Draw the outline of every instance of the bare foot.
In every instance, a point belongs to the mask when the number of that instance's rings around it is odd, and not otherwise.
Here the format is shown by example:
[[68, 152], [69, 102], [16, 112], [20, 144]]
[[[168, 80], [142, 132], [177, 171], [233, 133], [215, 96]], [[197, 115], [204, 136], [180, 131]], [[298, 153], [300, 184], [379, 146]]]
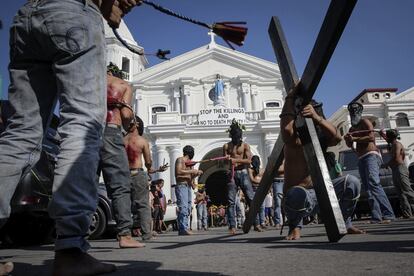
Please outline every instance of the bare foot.
[[351, 226], [351, 227], [347, 229], [347, 233], [350, 234], [366, 234], [366, 231], [361, 229], [359, 229], [353, 226]]
[[7, 275], [11, 272], [13, 271], [14, 266], [12, 262], [6, 262], [8, 263], [0, 264], [0, 275]]
[[299, 228], [295, 228], [291, 231], [290, 231], [289, 235], [284, 239], [289, 240], [296, 240], [300, 239], [300, 236], [301, 232], [300, 234], [301, 229]]
[[106, 264], [102, 263], [88, 254], [83, 252], [75, 247], [70, 249], [60, 250], [55, 252], [55, 258], [53, 266], [53, 276], [72, 276], [76, 275], [80, 276], [95, 275], [113, 272], [117, 269], [113, 264]]
[[255, 227], [254, 225], [254, 231], [261, 232], [263, 232], [262, 228], [260, 226], [256, 225]]
[[119, 241], [119, 247], [122, 248], [141, 248], [145, 247], [145, 244], [135, 240], [136, 239], [133, 239], [131, 235], [126, 235], [124, 236], [120, 236], [118, 237]]

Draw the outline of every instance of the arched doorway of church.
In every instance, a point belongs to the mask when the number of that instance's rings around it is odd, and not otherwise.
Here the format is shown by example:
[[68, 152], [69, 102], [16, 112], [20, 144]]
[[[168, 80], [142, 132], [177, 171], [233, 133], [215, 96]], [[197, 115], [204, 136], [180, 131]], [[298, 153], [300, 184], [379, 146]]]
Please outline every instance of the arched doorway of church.
[[222, 205], [226, 205], [227, 203], [226, 193], [227, 175], [227, 171], [225, 170], [218, 170], [210, 175], [207, 179], [206, 184], [206, 192], [209, 196], [212, 204], [216, 205], [217, 206]]
[[[205, 185], [206, 193], [210, 197], [211, 203], [217, 206], [227, 204], [226, 191], [228, 165], [228, 161], [224, 160], [214, 161], [209, 162], [201, 163], [199, 169], [205, 173], [199, 178], [198, 182]], [[202, 159], [205, 160], [222, 156], [222, 148], [217, 148], [207, 153]]]

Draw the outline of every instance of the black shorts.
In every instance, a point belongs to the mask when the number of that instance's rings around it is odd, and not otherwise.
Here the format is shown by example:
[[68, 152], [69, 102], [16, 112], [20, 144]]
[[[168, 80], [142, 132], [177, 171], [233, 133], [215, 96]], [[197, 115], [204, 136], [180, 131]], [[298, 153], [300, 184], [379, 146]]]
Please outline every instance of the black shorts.
[[164, 218], [164, 214], [162, 209], [161, 206], [154, 206], [154, 210], [153, 211], [152, 216], [154, 220], [163, 220]]

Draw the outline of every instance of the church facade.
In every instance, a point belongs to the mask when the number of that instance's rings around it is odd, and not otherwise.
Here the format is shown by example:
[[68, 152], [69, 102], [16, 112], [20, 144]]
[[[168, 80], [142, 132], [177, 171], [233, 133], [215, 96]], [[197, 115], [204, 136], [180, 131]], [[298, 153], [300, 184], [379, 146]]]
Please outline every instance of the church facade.
[[[406, 151], [406, 163], [408, 165], [414, 162], [414, 86], [397, 94], [397, 88], [375, 88], [365, 89], [352, 100], [363, 104], [364, 108], [363, 113], [363, 117], [369, 119], [377, 130], [394, 128], [399, 131], [401, 138], [400, 142], [402, 143]], [[330, 121], [337, 127], [342, 136], [348, 132], [351, 126], [347, 106], [344, 106], [339, 109], [330, 117]], [[334, 150], [338, 152], [349, 149], [343, 140]], [[386, 141], [376, 134], [377, 144], [386, 144]]]
[[[122, 45], [111, 36], [110, 29], [107, 29], [108, 61], [116, 64], [126, 72], [134, 91], [134, 111], [143, 119], [145, 126], [145, 136], [151, 143], [154, 166], [159, 166], [166, 163], [170, 163], [170, 169], [156, 176], [165, 180], [164, 189], [168, 199], [174, 199], [173, 187], [175, 183], [174, 170], [175, 160], [182, 155], [182, 149], [186, 144], [196, 148], [193, 160], [200, 161], [223, 156], [222, 146], [230, 140], [227, 131], [233, 118], [245, 125], [244, 141], [251, 146], [252, 154], [260, 156], [263, 168], [279, 134], [279, 115], [283, 106], [284, 88], [277, 64], [254, 57], [216, 44], [212, 33], [210, 43], [164, 62], [143, 70], [147, 65], [145, 58], [128, 52]], [[222, 161], [211, 161], [198, 164], [200, 169], [205, 173], [198, 179], [198, 183], [205, 184], [208, 192], [216, 203], [224, 203], [225, 199], [222, 191], [226, 182], [227, 163]], [[140, 48], [134, 40], [125, 25], [121, 24], [120, 33], [135, 47]], [[124, 64], [128, 59], [129, 67]]]

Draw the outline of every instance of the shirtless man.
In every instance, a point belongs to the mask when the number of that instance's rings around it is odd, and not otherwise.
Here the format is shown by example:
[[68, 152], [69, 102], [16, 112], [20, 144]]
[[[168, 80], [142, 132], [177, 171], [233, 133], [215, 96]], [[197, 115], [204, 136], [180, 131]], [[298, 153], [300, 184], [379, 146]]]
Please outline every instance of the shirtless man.
[[414, 211], [414, 192], [410, 185], [409, 174], [408, 169], [404, 162], [405, 156], [405, 151], [403, 145], [396, 139], [400, 139], [399, 133], [396, 129], [386, 130], [386, 135], [388, 144], [391, 149], [391, 159], [386, 165], [392, 169], [393, 181], [394, 185], [396, 188], [400, 198], [400, 205], [402, 212], [403, 218], [412, 218]]
[[208, 226], [207, 206], [208, 198], [208, 197], [204, 188], [204, 187], [200, 188], [199, 188], [196, 194], [196, 199], [197, 219], [197, 230], [207, 230]]
[[[264, 171], [264, 169], [260, 168], [261, 164], [260, 160], [260, 156], [254, 155], [251, 159], [251, 167], [248, 168], [249, 178], [250, 181], [252, 186], [253, 192], [253, 197], [261, 181]], [[262, 232], [265, 228], [266, 230], [265, 221], [265, 201], [263, 201], [263, 202], [259, 209], [254, 225], [254, 230], [260, 232]]]
[[[178, 235], [189, 235], [193, 234], [189, 230], [189, 217], [191, 210], [191, 206], [192, 188], [194, 188], [194, 179], [199, 176], [203, 173], [201, 170], [193, 169], [190, 162], [194, 156], [194, 147], [188, 145], [183, 148], [183, 156], [178, 158], [175, 163], [175, 173], [176, 185], [175, 190], [177, 202], [178, 212]], [[190, 163], [190, 166], [187, 165]]]
[[122, 127], [128, 131], [131, 123], [134, 119], [134, 115], [130, 105], [132, 98], [132, 90], [130, 86], [126, 81], [122, 80], [122, 73], [117, 66], [111, 63], [108, 67], [107, 86], [107, 104], [108, 108], [107, 112], [106, 125], [103, 136], [103, 145], [100, 152], [100, 156], [99, 171], [102, 170], [104, 180], [109, 197], [112, 201], [115, 219], [117, 223], [117, 228], [119, 244], [119, 248], [139, 248], [145, 246], [132, 238], [131, 231], [132, 227], [131, 202], [131, 191], [129, 166], [126, 152], [123, 141]]
[[[376, 146], [375, 141], [374, 129], [372, 123], [367, 119], [362, 117], [363, 106], [357, 102], [353, 102], [348, 105], [348, 109], [351, 119], [351, 127], [348, 133], [344, 136], [347, 146], [353, 149], [357, 154], [359, 158], [358, 164], [360, 177], [361, 177], [363, 188], [367, 191], [368, 199], [372, 214], [371, 223], [389, 223], [395, 219], [395, 216], [390, 203], [380, 183], [379, 171], [382, 163], [382, 158]], [[354, 146], [354, 141], [356, 144], [356, 149]]]
[[[284, 151], [285, 160], [284, 167], [284, 178], [285, 210], [289, 225], [289, 233], [286, 240], [296, 240], [300, 238], [304, 217], [314, 214], [318, 211], [318, 204], [310, 175], [303, 151], [303, 147], [296, 130], [295, 123], [296, 115], [294, 106], [294, 102], [296, 97], [296, 90], [292, 90], [286, 97], [284, 106], [280, 115], [281, 121], [280, 125], [282, 138], [285, 144]], [[360, 183], [358, 179], [352, 175], [344, 176], [332, 180], [346, 225], [348, 233], [353, 234], [360, 234], [365, 232], [352, 226], [351, 217], [355, 208], [360, 192]], [[326, 153], [327, 147], [336, 145], [341, 139], [336, 129], [329, 121], [325, 120], [322, 109], [322, 105], [313, 101], [302, 109], [301, 114], [303, 117], [312, 118], [315, 124], [323, 153]]]
[[236, 232], [235, 203], [238, 188], [239, 186], [245, 195], [246, 203], [250, 206], [254, 193], [249, 178], [248, 169], [251, 162], [251, 155], [250, 146], [242, 141], [242, 130], [243, 126], [234, 119], [229, 129], [229, 134], [231, 141], [223, 145], [223, 155], [227, 157], [230, 162], [229, 180], [227, 184], [227, 195], [228, 203], [227, 214], [230, 234], [234, 235]]
[[[152, 167], [152, 159], [148, 141], [143, 137], [144, 125], [143, 121], [137, 115], [135, 118], [135, 125], [130, 128], [130, 132], [124, 138], [124, 143], [128, 158], [131, 182], [132, 212], [134, 216], [134, 227], [141, 229], [142, 239], [145, 241], [153, 239], [151, 228], [151, 208], [149, 200], [148, 175], [160, 171], [165, 171], [166, 167], [165, 166], [159, 170], [154, 170]], [[144, 165], [147, 170], [147, 172], [143, 169]]]

